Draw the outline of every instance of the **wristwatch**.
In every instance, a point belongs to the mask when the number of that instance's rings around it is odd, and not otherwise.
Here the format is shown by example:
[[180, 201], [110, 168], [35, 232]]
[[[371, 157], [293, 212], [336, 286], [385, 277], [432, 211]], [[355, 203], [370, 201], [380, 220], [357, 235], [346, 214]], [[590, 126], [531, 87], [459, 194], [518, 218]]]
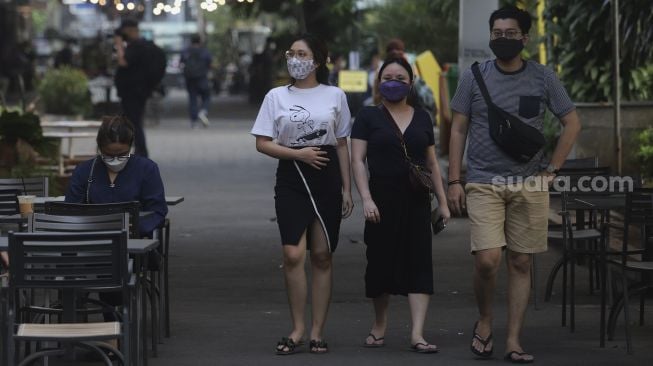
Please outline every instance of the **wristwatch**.
[[546, 168], [546, 172], [550, 174], [557, 175], [559, 171], [559, 167], [558, 169], [555, 165], [552, 164], [549, 164]]

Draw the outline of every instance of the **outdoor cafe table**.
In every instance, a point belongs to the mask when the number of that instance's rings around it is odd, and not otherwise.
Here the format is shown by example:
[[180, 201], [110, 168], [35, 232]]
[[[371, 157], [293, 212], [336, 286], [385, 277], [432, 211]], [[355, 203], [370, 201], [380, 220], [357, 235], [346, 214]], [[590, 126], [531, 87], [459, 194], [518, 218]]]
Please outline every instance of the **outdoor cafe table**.
[[[46, 137], [64, 139], [68, 139], [69, 143], [68, 142], [69, 156], [72, 152], [72, 139], [77, 138], [94, 138], [97, 136], [97, 132], [63, 131], [51, 131], [47, 132], [43, 132], [43, 136]], [[58, 171], [60, 175], [64, 175], [65, 171], [64, 161], [64, 157], [63, 144], [60, 144], [60, 148], [58, 156]]]
[[[136, 310], [136, 320], [138, 324], [136, 338], [139, 343], [137, 359], [145, 365], [147, 364], [146, 345], [146, 333], [145, 333], [147, 317], [146, 292], [143, 288], [142, 279], [146, 271], [147, 262], [147, 254], [160, 245], [158, 239], [135, 239], [129, 238], [127, 244], [128, 253], [135, 257], [134, 268], [137, 274], [137, 298], [139, 303]], [[0, 237], [0, 251], [8, 251], [8, 237]], [[68, 321], [75, 321], [74, 309], [63, 314], [63, 318]], [[74, 301], [70, 299], [67, 301], [63, 299], [64, 303]], [[63, 308], [73, 309], [73, 306]], [[62, 293], [66, 294], [66, 290]]]
[[[48, 131], [44, 132], [44, 136], [59, 138], [68, 138], [68, 155], [70, 158], [74, 158], [72, 147], [72, 138], [79, 137], [95, 137], [97, 133], [96, 131], [101, 125], [102, 121], [88, 120], [59, 120], [55, 121], [41, 121], [40, 124], [42, 128], [55, 129], [64, 129], [64, 131]], [[95, 129], [92, 131], [75, 131], [75, 129], [87, 129], [89, 128]], [[75, 133], [80, 133], [80, 135], [75, 135]]]

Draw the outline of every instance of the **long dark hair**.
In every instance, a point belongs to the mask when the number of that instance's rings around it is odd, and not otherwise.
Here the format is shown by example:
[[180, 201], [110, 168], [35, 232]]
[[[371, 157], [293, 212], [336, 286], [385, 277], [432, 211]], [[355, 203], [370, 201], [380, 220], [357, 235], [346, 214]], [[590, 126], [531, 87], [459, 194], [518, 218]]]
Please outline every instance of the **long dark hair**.
[[120, 143], [132, 145], [134, 138], [134, 128], [132, 124], [125, 116], [119, 115], [107, 116], [102, 117], [102, 123], [98, 131], [96, 141], [99, 149], [113, 143]]
[[[325, 42], [318, 37], [310, 33], [306, 33], [294, 39], [292, 43], [299, 41], [304, 41], [307, 45], [313, 54], [313, 62], [319, 65], [316, 70], [316, 79], [321, 84], [329, 85], [329, 71], [327, 67], [328, 49]], [[291, 85], [294, 85], [296, 81], [294, 78], [291, 78]]]
[[379, 70], [377, 78], [380, 83], [383, 71], [387, 66], [394, 63], [398, 64], [404, 68], [407, 72], [409, 76], [409, 80], [412, 85], [414, 77], [413, 71], [411, 65], [407, 62], [405, 58], [399, 57], [395, 57], [391, 58], [387, 58]]

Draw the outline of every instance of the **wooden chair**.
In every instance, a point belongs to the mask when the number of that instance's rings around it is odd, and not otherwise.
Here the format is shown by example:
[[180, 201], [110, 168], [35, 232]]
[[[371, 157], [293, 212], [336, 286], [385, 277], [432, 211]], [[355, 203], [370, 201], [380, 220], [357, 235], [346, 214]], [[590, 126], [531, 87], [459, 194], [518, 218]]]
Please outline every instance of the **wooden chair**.
[[[12, 265], [8, 285], [7, 297], [8, 297], [7, 331], [12, 341], [5, 344], [11, 362], [20, 366], [29, 364], [35, 360], [43, 357], [66, 354], [72, 347], [77, 346], [92, 350], [98, 353], [106, 365], [112, 365], [111, 361], [101, 349], [105, 349], [117, 355], [123, 365], [129, 365], [132, 359], [131, 346], [131, 327], [133, 294], [129, 282], [133, 280], [128, 271], [127, 242], [127, 231], [114, 231], [110, 232], [82, 233], [9, 233], [10, 258]], [[64, 294], [64, 323], [52, 324], [31, 324], [17, 321], [14, 310], [20, 307], [20, 298], [16, 295], [23, 289], [59, 290]], [[101, 291], [120, 291], [124, 303], [121, 320], [109, 323], [77, 323], [75, 319], [75, 294], [90, 289]], [[21, 342], [55, 342], [68, 346], [63, 348], [41, 348], [21, 361], [14, 359]], [[119, 338], [122, 350], [115, 349], [103, 341]]]

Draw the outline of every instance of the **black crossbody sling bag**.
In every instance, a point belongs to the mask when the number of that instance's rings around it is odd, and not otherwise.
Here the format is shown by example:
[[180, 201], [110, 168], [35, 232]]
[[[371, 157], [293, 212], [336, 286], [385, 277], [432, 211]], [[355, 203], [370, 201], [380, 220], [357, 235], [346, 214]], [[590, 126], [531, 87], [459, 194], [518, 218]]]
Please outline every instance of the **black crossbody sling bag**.
[[524, 163], [529, 161], [542, 149], [545, 144], [545, 139], [542, 133], [537, 129], [525, 123], [520, 119], [502, 109], [493, 103], [491, 99], [479, 69], [478, 62], [475, 62], [471, 68], [475, 79], [484, 98], [488, 108], [489, 134], [493, 141], [508, 155], [513, 159], [519, 162]]

